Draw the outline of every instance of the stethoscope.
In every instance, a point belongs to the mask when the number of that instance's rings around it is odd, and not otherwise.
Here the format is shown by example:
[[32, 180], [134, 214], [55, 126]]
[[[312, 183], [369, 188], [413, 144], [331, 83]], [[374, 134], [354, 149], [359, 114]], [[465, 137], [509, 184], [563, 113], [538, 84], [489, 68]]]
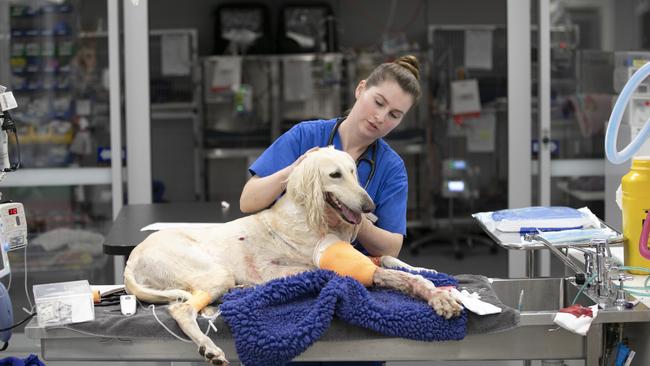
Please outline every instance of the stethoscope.
[[[366, 149], [356, 161], [357, 168], [361, 164], [359, 163], [366, 161], [370, 166], [370, 172], [363, 189], [367, 189], [368, 186], [375, 174], [376, 166], [376, 158], [378, 143], [376, 139], [372, 144], [367, 147]], [[333, 145], [334, 139], [340, 125], [344, 120], [344, 118], [338, 118], [335, 125], [332, 130], [329, 136], [328, 141], [326, 146]], [[372, 154], [371, 158], [367, 158], [367, 154], [370, 149], [372, 149]]]

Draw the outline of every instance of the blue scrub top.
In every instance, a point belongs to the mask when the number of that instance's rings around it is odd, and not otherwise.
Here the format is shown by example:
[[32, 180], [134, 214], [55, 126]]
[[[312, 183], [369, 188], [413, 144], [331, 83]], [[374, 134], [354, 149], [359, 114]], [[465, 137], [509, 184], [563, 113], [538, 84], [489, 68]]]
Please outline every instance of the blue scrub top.
[[[375, 225], [390, 232], [406, 235], [406, 211], [408, 191], [408, 180], [405, 166], [402, 159], [383, 139], [379, 139], [376, 144], [377, 148], [375, 166], [375, 174], [366, 187], [367, 192], [373, 200], [376, 206], [374, 214], [379, 218]], [[262, 177], [270, 175], [290, 165], [299, 157], [311, 148], [316, 146], [325, 147], [337, 120], [324, 120], [306, 121], [297, 124], [277, 139], [249, 168], [250, 174]], [[361, 186], [365, 186], [372, 167], [368, 161], [373, 159], [372, 146], [363, 156], [369, 160], [362, 160], [358, 165], [358, 176]], [[333, 143], [336, 149], [342, 150], [342, 144], [338, 131], [334, 137]]]

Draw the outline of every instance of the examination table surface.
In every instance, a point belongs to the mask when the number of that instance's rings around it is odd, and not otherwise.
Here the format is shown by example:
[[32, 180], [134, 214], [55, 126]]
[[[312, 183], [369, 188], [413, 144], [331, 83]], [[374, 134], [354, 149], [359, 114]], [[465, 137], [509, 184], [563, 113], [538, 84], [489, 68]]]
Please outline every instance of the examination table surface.
[[[468, 335], [461, 341], [425, 342], [387, 336], [362, 328], [343, 323], [335, 318], [325, 334], [296, 359], [302, 361], [362, 361], [381, 360], [385, 361], [432, 360], [524, 359], [546, 359], [550, 357], [569, 359], [585, 357], [585, 338], [562, 330], [555, 331], [550, 338], [549, 333], [552, 314], [540, 314], [531, 319], [519, 319], [518, 313], [510, 309], [512, 325], [502, 329], [495, 323], [487, 334], [468, 319]], [[163, 331], [151, 315], [151, 308], [140, 307], [136, 316], [126, 318], [120, 314], [117, 306], [96, 308], [96, 322], [79, 323], [57, 328], [40, 327], [34, 318], [25, 329], [26, 337], [40, 340], [44, 360], [147, 361], [196, 361], [201, 359], [194, 344], [180, 341]], [[230, 361], [238, 361], [232, 333], [221, 317], [214, 322], [219, 332], [208, 334], [224, 351]], [[156, 313], [159, 319], [175, 332], [182, 334], [163, 306], [156, 306]], [[207, 329], [207, 321], [199, 319], [201, 329]], [[482, 292], [482, 298], [489, 300], [489, 294]], [[97, 323], [110, 325], [97, 327]], [[131, 327], [142, 327], [135, 331]], [[601, 334], [598, 326], [596, 333]]]
[[[479, 360], [566, 359], [580, 359], [593, 352], [599, 353], [602, 330], [598, 325], [587, 338], [561, 330], [549, 334], [548, 329], [554, 328], [551, 313], [542, 312], [527, 318], [522, 317], [518, 327], [490, 334], [469, 334], [461, 341], [426, 342], [386, 336], [369, 330], [346, 324], [336, 319], [321, 338], [294, 360], [301, 361], [400, 361], [453, 360]], [[66, 327], [54, 328], [41, 328], [33, 318], [25, 328], [26, 337], [40, 340], [44, 360], [89, 361], [201, 361], [195, 344], [183, 342], [171, 337], [102, 337]], [[242, 216], [238, 209], [232, 207], [225, 211], [219, 203], [193, 203], [127, 205], [121, 210], [104, 244], [104, 253], [115, 255], [128, 255], [133, 248], [152, 232], [139, 231], [143, 227], [155, 222], [226, 222]], [[224, 351], [230, 361], [238, 361], [233, 338], [231, 332], [221, 319], [216, 319], [218, 333], [211, 336]], [[167, 315], [165, 309], [159, 308], [156, 314]]]

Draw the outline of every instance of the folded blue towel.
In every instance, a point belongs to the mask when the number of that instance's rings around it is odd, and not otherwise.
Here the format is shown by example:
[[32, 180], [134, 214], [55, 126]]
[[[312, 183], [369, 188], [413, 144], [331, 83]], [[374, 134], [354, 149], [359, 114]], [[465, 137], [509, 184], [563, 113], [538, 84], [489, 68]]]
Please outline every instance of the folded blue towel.
[[[234, 290], [222, 298], [221, 313], [233, 334], [239, 358], [244, 365], [284, 365], [318, 340], [328, 328], [334, 316], [348, 323], [373, 330], [386, 335], [425, 341], [459, 340], [464, 338], [466, 333], [467, 315], [465, 311], [458, 317], [447, 320], [440, 316], [425, 302], [392, 290], [376, 288], [368, 289], [352, 278], [338, 276], [333, 271], [315, 270], [280, 279], [252, 288]], [[456, 280], [445, 274], [423, 271], [417, 273], [433, 281], [436, 286], [456, 286]]]

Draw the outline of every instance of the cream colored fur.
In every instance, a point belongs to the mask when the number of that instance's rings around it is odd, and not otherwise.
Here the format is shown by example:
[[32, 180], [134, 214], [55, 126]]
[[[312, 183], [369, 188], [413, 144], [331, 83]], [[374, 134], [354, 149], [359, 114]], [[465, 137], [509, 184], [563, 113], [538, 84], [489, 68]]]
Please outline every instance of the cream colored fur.
[[[322, 148], [311, 153], [295, 168], [288, 181], [286, 193], [270, 208], [253, 215], [205, 229], [171, 229], [153, 233], [133, 250], [125, 267], [124, 279], [127, 290], [141, 300], [156, 303], [170, 303], [169, 312], [185, 333], [198, 345], [200, 354], [213, 364], [228, 364], [223, 351], [201, 332], [196, 321], [197, 312], [188, 301], [196, 291], [206, 291], [214, 302], [234, 286], [259, 284], [278, 278], [313, 269], [312, 254], [317, 242], [327, 233], [334, 233], [344, 240], [352, 242], [359, 228], [342, 220], [336, 227], [327, 227], [326, 210], [334, 210], [323, 198], [328, 191], [355, 213], [374, 211], [374, 203], [357, 182], [355, 161], [347, 154], [332, 148]], [[429, 282], [420, 277], [393, 270], [379, 268], [373, 278], [373, 284], [394, 288], [424, 299], [440, 314], [447, 317], [458, 315], [461, 306], [445, 291], [438, 290]]]

